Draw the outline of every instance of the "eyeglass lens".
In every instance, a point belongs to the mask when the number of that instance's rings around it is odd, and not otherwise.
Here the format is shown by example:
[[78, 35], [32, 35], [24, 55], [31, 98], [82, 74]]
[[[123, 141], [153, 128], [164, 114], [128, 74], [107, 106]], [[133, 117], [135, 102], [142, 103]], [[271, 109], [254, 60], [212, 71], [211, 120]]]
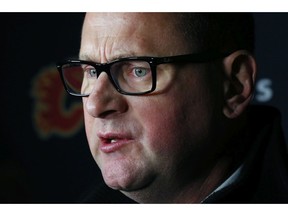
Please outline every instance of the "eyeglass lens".
[[[125, 92], [130, 93], [139, 93], [143, 92], [150, 91], [153, 85], [151, 69], [149, 63], [145, 61], [133, 60], [125, 61], [116, 62], [110, 66], [110, 74], [115, 86]], [[99, 72], [94, 66], [88, 64], [78, 63], [70, 63], [62, 66], [63, 77], [64, 77], [68, 91], [75, 94], [88, 95], [93, 91], [93, 89], [97, 83], [97, 78], [102, 71]]]

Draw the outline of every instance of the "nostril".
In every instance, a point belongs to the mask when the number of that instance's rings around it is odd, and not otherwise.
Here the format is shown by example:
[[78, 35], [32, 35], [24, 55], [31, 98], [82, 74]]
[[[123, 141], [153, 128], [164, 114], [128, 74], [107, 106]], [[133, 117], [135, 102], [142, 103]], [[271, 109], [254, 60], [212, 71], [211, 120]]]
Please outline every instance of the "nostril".
[[116, 113], [117, 113], [117, 110], [108, 110], [106, 111], [105, 111], [99, 114], [101, 115], [97, 116], [100, 118], [107, 118], [107, 117]]

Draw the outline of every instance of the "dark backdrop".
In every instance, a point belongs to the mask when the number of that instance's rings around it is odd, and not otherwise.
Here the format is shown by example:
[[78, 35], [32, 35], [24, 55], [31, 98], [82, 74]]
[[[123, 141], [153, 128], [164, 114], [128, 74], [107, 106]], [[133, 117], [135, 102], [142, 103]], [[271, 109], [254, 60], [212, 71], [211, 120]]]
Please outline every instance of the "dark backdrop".
[[[89, 186], [101, 178], [97, 167], [90, 154], [86, 140], [83, 125], [83, 119], [81, 111], [81, 99], [74, 99], [66, 95], [62, 86], [54, 65], [56, 61], [71, 57], [77, 57], [80, 43], [81, 25], [84, 17], [83, 13], [69, 13], [59, 14], [51, 13], [41, 14], [1, 13], [0, 17], [1, 27], [1, 82], [0, 86], [1, 108], [0, 167], [0, 202], [39, 202], [44, 203], [77, 202], [79, 197]], [[283, 13], [254, 13], [256, 30], [256, 57], [258, 61], [258, 78], [253, 103], [277, 106], [283, 114], [283, 128], [288, 139], [288, 105], [287, 101], [288, 91], [288, 71], [287, 67], [288, 35], [288, 13]]]

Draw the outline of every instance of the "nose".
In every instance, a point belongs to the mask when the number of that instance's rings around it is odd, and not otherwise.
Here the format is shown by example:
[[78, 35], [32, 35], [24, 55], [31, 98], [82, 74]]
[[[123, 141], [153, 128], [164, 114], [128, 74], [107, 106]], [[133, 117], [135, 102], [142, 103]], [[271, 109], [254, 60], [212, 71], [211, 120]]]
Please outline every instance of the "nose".
[[91, 93], [87, 98], [83, 98], [83, 102], [84, 110], [85, 111], [91, 116], [95, 118], [106, 118], [119, 114], [124, 113], [128, 108], [128, 104], [124, 95], [121, 95], [114, 87], [110, 81], [108, 75], [105, 73], [101, 73], [97, 79], [96, 84], [93, 89]]

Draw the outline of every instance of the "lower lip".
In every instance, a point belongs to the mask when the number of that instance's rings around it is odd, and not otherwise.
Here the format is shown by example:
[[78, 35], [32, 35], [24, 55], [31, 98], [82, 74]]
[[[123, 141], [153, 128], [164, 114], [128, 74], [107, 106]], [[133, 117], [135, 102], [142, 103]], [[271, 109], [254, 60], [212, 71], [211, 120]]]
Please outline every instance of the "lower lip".
[[121, 140], [117, 140], [116, 142], [110, 143], [101, 143], [100, 148], [101, 151], [105, 153], [110, 153], [115, 152], [122, 148], [122, 147], [126, 145], [133, 140], [129, 140], [123, 139]]

